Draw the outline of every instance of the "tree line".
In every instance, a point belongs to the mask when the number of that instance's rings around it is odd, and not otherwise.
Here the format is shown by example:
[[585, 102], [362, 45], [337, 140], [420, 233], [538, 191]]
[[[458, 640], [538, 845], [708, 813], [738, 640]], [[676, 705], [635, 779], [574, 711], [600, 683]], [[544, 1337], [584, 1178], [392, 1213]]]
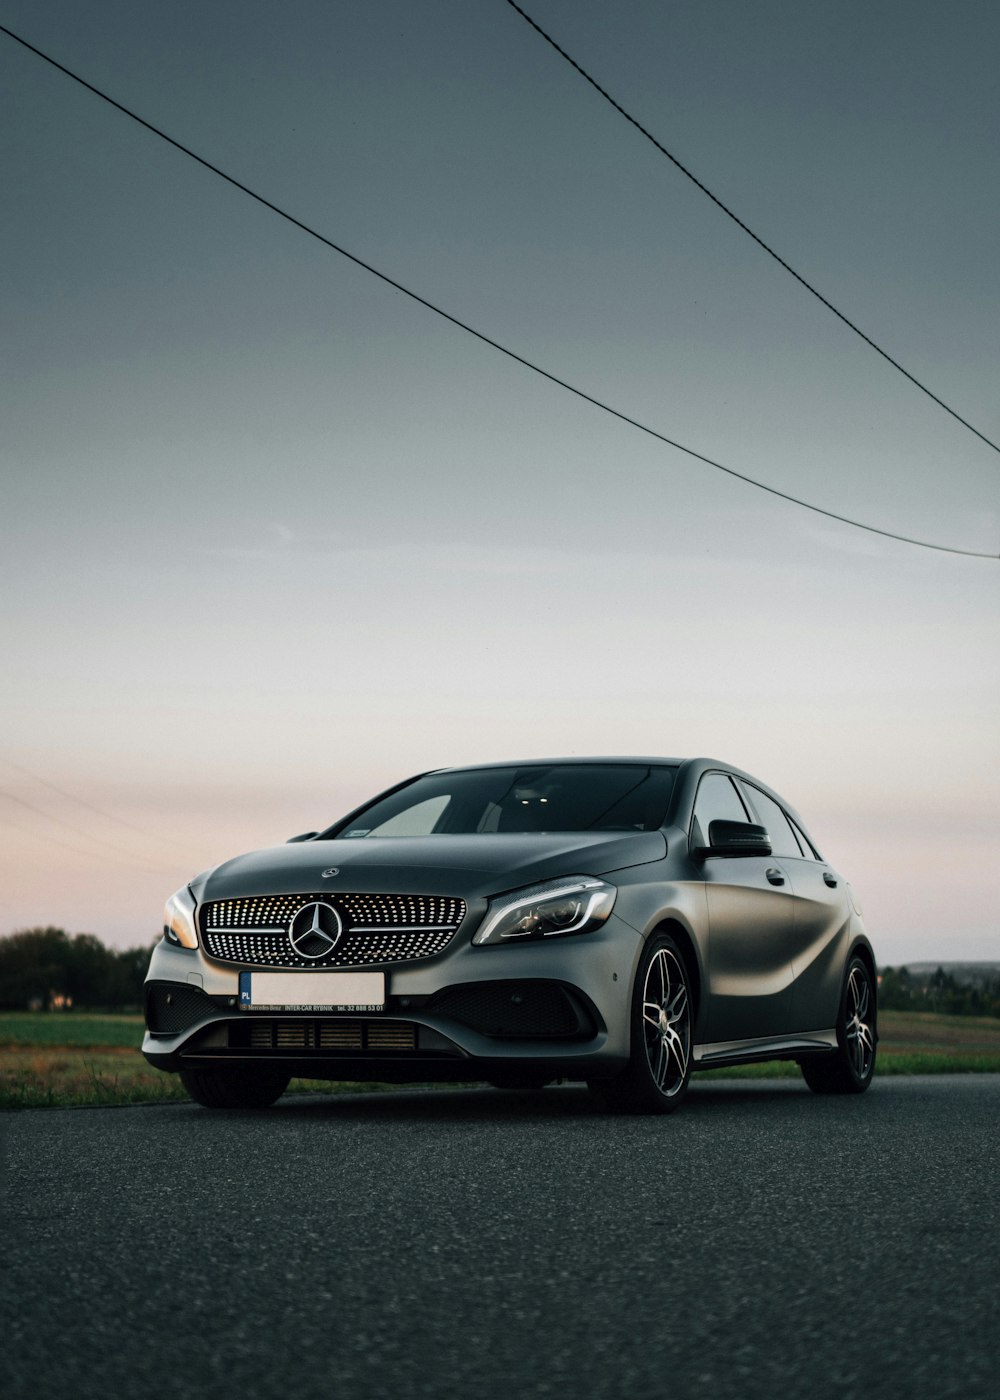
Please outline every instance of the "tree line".
[[957, 1015], [1000, 1016], [1000, 974], [993, 973], [978, 976], [975, 980], [959, 979], [939, 966], [932, 974], [914, 974], [904, 966], [897, 968], [890, 967], [883, 969], [879, 981], [878, 1002], [881, 1009], [931, 1011]]
[[0, 938], [0, 1009], [139, 1011], [143, 1003], [143, 984], [154, 943], [121, 951], [108, 948], [93, 934], [70, 935], [61, 928], [49, 927], [18, 931]]
[[[70, 934], [56, 927], [27, 929], [0, 937], [0, 1010], [59, 1009], [135, 1011], [142, 1008], [144, 980], [154, 942], [126, 950], [108, 949], [95, 934]], [[884, 968], [879, 979], [879, 1004], [883, 1009], [928, 1010], [950, 1014], [1000, 1016], [1000, 974], [988, 974], [973, 980], [960, 980], [940, 967], [932, 974], [912, 974], [905, 966]]]

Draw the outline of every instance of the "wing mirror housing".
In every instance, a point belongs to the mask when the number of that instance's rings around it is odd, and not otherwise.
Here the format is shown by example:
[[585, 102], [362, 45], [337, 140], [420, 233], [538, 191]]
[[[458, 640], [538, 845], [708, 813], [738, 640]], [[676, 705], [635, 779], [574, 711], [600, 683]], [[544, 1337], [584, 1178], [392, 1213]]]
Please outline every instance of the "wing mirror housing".
[[302, 842], [311, 840], [317, 836], [319, 832], [313, 831], [300, 834], [287, 839], [286, 844]]
[[697, 854], [703, 857], [716, 856], [734, 857], [767, 856], [772, 855], [772, 847], [767, 829], [758, 824], [718, 819], [709, 824], [709, 846], [700, 848]]

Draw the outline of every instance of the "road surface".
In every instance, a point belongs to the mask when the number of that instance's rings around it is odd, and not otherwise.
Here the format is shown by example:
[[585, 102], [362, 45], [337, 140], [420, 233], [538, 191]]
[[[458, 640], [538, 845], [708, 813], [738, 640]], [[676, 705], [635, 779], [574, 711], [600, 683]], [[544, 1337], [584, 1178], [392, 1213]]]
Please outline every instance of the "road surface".
[[226, 1397], [351, 1400], [355, 1397], [707, 1397], [711, 1400], [996, 1397], [998, 1360], [997, 1161], [1000, 1075], [880, 1079], [864, 1098], [816, 1098], [796, 1081], [697, 1081], [676, 1118], [606, 1118], [574, 1087], [521, 1096], [479, 1088], [285, 1099], [267, 1113], [213, 1114], [193, 1106], [37, 1111], [0, 1115], [5, 1159], [0, 1384], [7, 1400]]

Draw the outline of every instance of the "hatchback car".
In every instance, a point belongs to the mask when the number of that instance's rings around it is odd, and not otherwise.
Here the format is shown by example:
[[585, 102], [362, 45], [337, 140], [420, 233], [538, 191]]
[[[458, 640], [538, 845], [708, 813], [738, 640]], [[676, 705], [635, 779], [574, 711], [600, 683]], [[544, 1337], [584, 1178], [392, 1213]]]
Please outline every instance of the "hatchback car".
[[680, 1106], [693, 1071], [774, 1059], [797, 1060], [809, 1088], [821, 1093], [862, 1093], [871, 1082], [876, 1056], [876, 966], [857, 899], [841, 875], [820, 855], [799, 814], [763, 783], [731, 765], [708, 759], [573, 758], [436, 770], [402, 782], [327, 828], [226, 862], [194, 879], [167, 901], [162, 939], [153, 952], [145, 989], [147, 1061], [180, 1077], [194, 1100], [210, 1108], [265, 1107], [279, 1098], [292, 1076], [328, 1080], [408, 1082], [485, 1081], [507, 1088], [539, 1088], [555, 1080], [584, 1081], [609, 1109], [667, 1113]]

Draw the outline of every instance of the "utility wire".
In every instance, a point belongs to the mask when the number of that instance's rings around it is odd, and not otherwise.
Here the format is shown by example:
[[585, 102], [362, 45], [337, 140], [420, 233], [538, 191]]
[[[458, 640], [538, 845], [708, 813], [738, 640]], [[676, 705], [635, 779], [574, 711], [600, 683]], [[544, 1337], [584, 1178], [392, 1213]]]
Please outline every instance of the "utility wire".
[[995, 451], [1000, 453], [1000, 446], [958, 413], [884, 350], [776, 252], [745, 223], [671, 152], [618, 102], [514, 0], [505, 1], [514, 10], [623, 117], [764, 251], [863, 341], [933, 401]]
[[0, 23], [0, 31], [95, 95], [258, 203], [412, 300], [528, 369], [623, 422], [703, 463], [770, 494], [823, 516], [862, 530], [909, 544], [951, 554], [1000, 560], [1000, 554], [953, 547], [911, 537], [860, 522], [808, 502], [748, 476], [672, 439], [580, 389], [507, 347], [423, 297], [281, 208], [134, 112]]
[[[160, 843], [163, 838], [146, 829], [135, 825], [101, 808], [90, 802], [71, 793], [42, 777], [30, 769], [9, 759], [2, 759], [5, 766], [28, 777], [52, 792], [137, 835], [153, 839]], [[170, 842], [178, 851], [183, 848], [176, 843]]]
[[[105, 847], [121, 856], [126, 856], [135, 865], [149, 866], [141, 857], [123, 847], [100, 837], [95, 836], [68, 822], [47, 812], [22, 798], [5, 790], [0, 790], [0, 797], [27, 809], [41, 816], [45, 819], [89, 841]], [[154, 862], [156, 868], [166, 871], [174, 868]]]
[[[36, 831], [29, 827], [21, 825], [6, 818], [1, 818], [2, 824], [15, 830], [47, 848], [55, 845], [78, 854], [86, 855], [92, 862], [97, 858], [94, 852], [80, 845], [63, 840], [57, 837]], [[127, 861], [119, 857], [102, 853], [99, 859], [131, 870], [153, 868], [145, 866], [139, 859]], [[162, 867], [154, 867], [159, 871]]]

